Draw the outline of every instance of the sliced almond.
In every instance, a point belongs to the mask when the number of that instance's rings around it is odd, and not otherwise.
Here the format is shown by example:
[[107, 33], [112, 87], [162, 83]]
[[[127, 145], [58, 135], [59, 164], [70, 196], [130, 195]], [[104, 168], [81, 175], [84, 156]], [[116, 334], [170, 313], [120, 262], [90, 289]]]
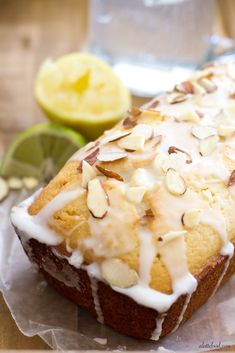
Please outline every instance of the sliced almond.
[[164, 116], [158, 111], [153, 110], [149, 109], [143, 111], [141, 117], [143, 118], [152, 119], [160, 121], [163, 121], [164, 120]]
[[198, 80], [198, 84], [203, 87], [206, 91], [208, 93], [213, 93], [217, 88], [216, 84], [211, 80], [207, 78], [202, 78]]
[[108, 143], [117, 141], [131, 134], [131, 131], [118, 131], [114, 133], [113, 134], [108, 136], [104, 138], [102, 142], [104, 143]]
[[133, 118], [132, 118], [128, 116], [128, 117], [124, 119], [122, 124], [124, 128], [128, 129], [133, 127], [137, 125], [137, 119]]
[[219, 136], [226, 137], [232, 136], [235, 132], [235, 126], [227, 125], [219, 125], [217, 130], [219, 135]]
[[233, 63], [229, 63], [227, 66], [227, 72], [229, 77], [233, 80], [235, 80], [235, 65]]
[[111, 162], [115, 161], [120, 160], [127, 157], [129, 155], [125, 152], [120, 150], [121, 151], [106, 151], [100, 152], [98, 156], [97, 155], [97, 160], [101, 161], [102, 162]]
[[176, 120], [182, 122], [180, 121], [187, 122], [191, 122], [196, 123], [200, 120], [200, 116], [196, 113], [198, 112], [192, 111], [188, 111], [184, 112], [176, 117]]
[[[97, 156], [98, 156], [100, 150], [98, 146], [95, 150], [94, 150], [83, 159], [84, 160], [90, 165], [94, 165], [97, 160]], [[82, 160], [78, 168], [79, 171], [82, 172], [83, 162]]]
[[206, 93], [206, 90], [200, 85], [196, 82], [194, 82], [193, 85], [194, 89], [194, 93], [196, 94], [203, 95]]
[[96, 167], [102, 174], [110, 178], [113, 178], [119, 181], [124, 181], [123, 177], [117, 173], [112, 171], [105, 168], [104, 168], [98, 164], [97, 163]]
[[199, 148], [199, 153], [203, 156], [208, 156], [212, 153], [214, 152], [218, 145], [218, 142], [219, 140], [217, 135], [213, 135], [215, 136], [210, 136], [200, 141]]
[[0, 202], [4, 200], [7, 196], [9, 192], [9, 188], [7, 183], [1, 176], [0, 178]]
[[126, 194], [128, 199], [133, 202], [138, 204], [139, 202], [140, 204], [143, 199], [144, 195], [146, 191], [146, 187], [142, 186], [138, 186], [134, 187], [130, 187], [127, 192]]
[[183, 214], [181, 219], [183, 226], [185, 226], [187, 228], [192, 228], [196, 227], [199, 223], [200, 219], [201, 211], [200, 209], [192, 209], [187, 211]]
[[81, 182], [82, 187], [86, 188], [89, 181], [95, 178], [97, 174], [96, 173], [93, 167], [88, 163], [84, 160], [82, 162], [82, 184]]
[[148, 105], [148, 109], [151, 109], [149, 110], [153, 109], [153, 110], [158, 106], [160, 105], [160, 101], [156, 98], [151, 101], [150, 102]]
[[173, 92], [174, 93], [171, 93], [166, 96], [166, 100], [168, 104], [174, 104], [184, 102], [186, 99], [187, 101], [188, 96], [185, 94], [181, 93], [177, 93]]
[[194, 88], [192, 82], [188, 81], [185, 81], [181, 83], [176, 85], [175, 88], [176, 91], [181, 93], [188, 94], [193, 94], [194, 92]]
[[168, 190], [171, 194], [179, 196], [183, 195], [186, 191], [187, 189], [186, 184], [182, 176], [175, 170], [171, 168], [167, 171], [165, 178], [165, 183]]
[[170, 154], [175, 153], [181, 152], [179, 153], [184, 153], [186, 156], [187, 157], [186, 162], [188, 164], [192, 163], [192, 159], [189, 153], [178, 148], [174, 146], [170, 146], [168, 149], [168, 153]]
[[158, 246], [161, 247], [167, 243], [180, 237], [184, 237], [187, 233], [187, 231], [171, 231], [167, 233], [163, 236], [158, 238]]
[[106, 214], [107, 213], [109, 204], [108, 203], [108, 197], [99, 179], [93, 179], [88, 182], [88, 183], [87, 206], [93, 217], [102, 219]]
[[133, 130], [132, 135], [136, 135], [143, 136], [145, 139], [145, 141], [150, 140], [152, 137], [153, 139], [154, 132], [153, 127], [149, 125], [145, 124], [140, 124], [133, 128]]
[[228, 187], [234, 186], [232, 185], [235, 185], [235, 171], [234, 169], [231, 173], [230, 177], [229, 178], [227, 186], [228, 184]]
[[163, 167], [165, 162], [167, 158], [167, 156], [161, 153], [159, 153], [154, 160], [153, 165], [154, 169], [158, 174], [162, 175], [164, 172]]
[[7, 182], [10, 189], [13, 190], [19, 190], [23, 188], [23, 183], [21, 179], [16, 177], [10, 177]]
[[126, 263], [119, 259], [105, 259], [101, 264], [101, 273], [103, 277], [110, 285], [119, 287], [120, 288], [129, 288], [137, 284], [138, 282], [138, 276], [137, 272], [129, 267]]
[[210, 136], [217, 135], [217, 133], [216, 129], [210, 126], [196, 125], [192, 127], [191, 132], [193, 136], [201, 140], [206, 138]]
[[22, 177], [22, 182], [24, 187], [29, 190], [32, 190], [36, 188], [39, 184], [39, 180], [33, 177], [24, 177], [23, 179]]
[[132, 135], [132, 134], [118, 141], [118, 146], [122, 148], [123, 149], [130, 151], [142, 151], [144, 148], [145, 141], [145, 137], [144, 136], [136, 135]]
[[142, 110], [138, 107], [133, 107], [128, 111], [129, 115], [131, 115], [133, 117], [138, 117], [142, 112]]

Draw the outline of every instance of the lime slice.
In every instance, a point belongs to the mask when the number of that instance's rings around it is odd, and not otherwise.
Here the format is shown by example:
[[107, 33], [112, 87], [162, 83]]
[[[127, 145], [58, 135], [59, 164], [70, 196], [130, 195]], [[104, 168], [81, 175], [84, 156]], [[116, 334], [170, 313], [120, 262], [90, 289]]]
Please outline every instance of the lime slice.
[[17, 135], [7, 148], [1, 164], [0, 174], [5, 177], [34, 177], [40, 180], [50, 180], [61, 168], [72, 154], [79, 148], [85, 144], [85, 139], [78, 133], [69, 128], [52, 123], [42, 123], [27, 129]]
[[38, 73], [35, 84], [35, 96], [37, 101], [45, 113], [53, 121], [76, 128], [87, 137], [93, 139], [101, 135], [104, 130], [110, 128], [119, 120], [124, 117], [131, 104], [130, 95], [129, 91], [122, 83], [109, 66], [101, 60], [91, 55], [80, 53], [74, 53], [62, 57], [55, 61], [48, 59], [42, 65]]

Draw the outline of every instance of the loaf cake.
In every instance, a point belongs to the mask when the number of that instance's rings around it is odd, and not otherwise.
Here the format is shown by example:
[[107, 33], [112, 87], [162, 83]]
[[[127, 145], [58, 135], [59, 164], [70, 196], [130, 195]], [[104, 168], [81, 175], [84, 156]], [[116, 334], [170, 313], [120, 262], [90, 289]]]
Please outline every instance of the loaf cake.
[[235, 271], [234, 243], [235, 237], [235, 63], [210, 65], [195, 73], [192, 79], [177, 85], [172, 91], [161, 95], [140, 108], [134, 108], [128, 113], [126, 118], [98, 139], [76, 152], [55, 178], [45, 187], [19, 205], [12, 209], [11, 220], [28, 256], [51, 285], [74, 302], [87, 310], [100, 322], [109, 325], [120, 332], [139, 338], [156, 340], [175, 330], [193, 314]]

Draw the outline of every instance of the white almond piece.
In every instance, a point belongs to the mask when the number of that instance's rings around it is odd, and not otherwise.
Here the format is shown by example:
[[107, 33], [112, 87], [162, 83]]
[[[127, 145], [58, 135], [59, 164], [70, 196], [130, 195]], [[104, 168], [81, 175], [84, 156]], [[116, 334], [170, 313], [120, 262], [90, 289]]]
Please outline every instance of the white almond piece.
[[231, 63], [230, 62], [227, 66], [227, 70], [229, 77], [233, 80], [235, 80], [235, 65]]
[[217, 87], [213, 81], [206, 78], [203, 78], [198, 81], [199, 85], [203, 87], [206, 91], [207, 93], [211, 93], [215, 91], [217, 88]]
[[193, 82], [194, 92], [195, 94], [204, 95], [206, 92], [206, 90], [201, 86], [197, 83], [195, 82]]
[[96, 173], [93, 167], [88, 163], [84, 160], [83, 159], [82, 166], [82, 187], [85, 188], [86, 188], [89, 181], [95, 178], [97, 174]]
[[188, 95], [182, 93], [175, 92], [168, 94], [166, 97], [166, 102], [169, 104], [173, 104], [180, 103], [184, 101], [188, 98]]
[[187, 189], [186, 184], [183, 178], [178, 172], [173, 169], [168, 169], [165, 179], [165, 183], [168, 190], [171, 194], [179, 196], [184, 194], [185, 193]]
[[145, 137], [144, 136], [136, 135], [130, 135], [118, 141], [118, 146], [122, 148], [123, 149], [133, 151], [142, 151], [144, 148], [145, 141]]
[[131, 134], [130, 130], [129, 132], [125, 131], [117, 131], [113, 133], [114, 134], [109, 135], [102, 140], [102, 143], [106, 143], [118, 141], [118, 140], [127, 136]]
[[8, 185], [11, 190], [18, 190], [22, 189], [23, 185], [23, 183], [21, 179], [16, 177], [10, 177], [7, 182], [8, 182]]
[[39, 180], [33, 177], [25, 177], [23, 178], [22, 179], [23, 185], [26, 189], [31, 190], [36, 188], [39, 184]]
[[98, 160], [102, 162], [111, 162], [115, 161], [120, 160], [127, 157], [129, 155], [125, 152], [120, 150], [121, 151], [104, 151], [99, 153], [97, 157], [97, 161]]
[[105, 259], [101, 264], [101, 273], [103, 277], [110, 285], [119, 287], [120, 288], [129, 288], [137, 284], [138, 282], [138, 276], [137, 272], [129, 267], [126, 263], [119, 259]]
[[179, 152], [177, 153], [173, 153], [166, 157], [166, 158], [163, 162], [162, 168], [164, 172], [167, 172], [168, 169], [173, 169], [177, 171], [179, 171], [186, 165], [187, 155], [184, 153]]
[[185, 236], [187, 233], [187, 231], [183, 231], [185, 230], [181, 231], [171, 231], [167, 233], [163, 236], [158, 238], [158, 246], [160, 247], [171, 241], [183, 236]]
[[219, 125], [217, 130], [219, 135], [219, 136], [226, 137], [232, 136], [235, 132], [235, 126], [227, 125]]
[[135, 187], [130, 187], [127, 192], [127, 196], [129, 200], [135, 203], [141, 203], [141, 202], [143, 199], [144, 195], [146, 191], [146, 187], [142, 186], [137, 186]]
[[108, 210], [109, 205], [108, 202], [108, 198], [106, 193], [99, 179], [93, 179], [88, 182], [88, 184], [87, 205], [93, 217], [98, 218], [103, 218], [106, 214]]
[[182, 216], [182, 224], [187, 228], [193, 228], [199, 224], [200, 220], [201, 210], [199, 209], [193, 209], [185, 212]]
[[199, 139], [204, 139], [208, 137], [213, 135], [217, 135], [217, 133], [216, 129], [210, 126], [196, 125], [192, 127], [191, 132], [193, 136]]
[[7, 183], [4, 179], [0, 177], [0, 202], [4, 200], [7, 196], [9, 192], [9, 188]]
[[164, 164], [167, 159], [168, 156], [165, 155], [161, 153], [159, 153], [155, 158], [153, 163], [153, 167], [156, 172], [161, 175], [165, 173], [164, 172], [163, 168]]
[[135, 126], [133, 130], [132, 135], [135, 135], [144, 136], [144, 137], [146, 141], [152, 138], [153, 136], [154, 130], [153, 132], [153, 127], [149, 125], [145, 124], [140, 124], [136, 126]]
[[217, 135], [213, 135], [215, 136], [210, 136], [206, 138], [205, 139], [200, 141], [199, 148], [199, 153], [203, 156], [208, 156], [214, 152], [218, 145], [218, 143], [219, 139]]
[[177, 121], [191, 122], [196, 123], [200, 120], [200, 118], [198, 114], [194, 111], [187, 111], [181, 114], [177, 117], [176, 118]]

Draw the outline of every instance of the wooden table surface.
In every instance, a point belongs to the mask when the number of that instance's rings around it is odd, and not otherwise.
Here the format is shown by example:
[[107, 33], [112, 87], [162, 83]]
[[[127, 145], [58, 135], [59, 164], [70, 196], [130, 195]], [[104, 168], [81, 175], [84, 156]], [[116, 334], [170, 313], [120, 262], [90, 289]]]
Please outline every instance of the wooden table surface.
[[[56, 57], [70, 52], [79, 50], [84, 43], [87, 30], [87, 8], [88, 4], [86, 0], [0, 0], [0, 147], [5, 144], [19, 131], [38, 122], [46, 120], [36, 105], [32, 95], [33, 81], [40, 63], [48, 56]], [[2, 297], [0, 295], [0, 349], [50, 349], [39, 337], [28, 338], [22, 335], [16, 326]], [[220, 5], [223, 10], [219, 12], [218, 25], [220, 32], [229, 31], [235, 35], [234, 25], [229, 25], [231, 18], [231, 10], [234, 6], [233, 0], [229, 0], [226, 10], [222, 5], [222, 1], [220, 0]], [[144, 100], [133, 98], [134, 104], [141, 104]], [[221, 12], [226, 20], [226, 27], [221, 18]]]

